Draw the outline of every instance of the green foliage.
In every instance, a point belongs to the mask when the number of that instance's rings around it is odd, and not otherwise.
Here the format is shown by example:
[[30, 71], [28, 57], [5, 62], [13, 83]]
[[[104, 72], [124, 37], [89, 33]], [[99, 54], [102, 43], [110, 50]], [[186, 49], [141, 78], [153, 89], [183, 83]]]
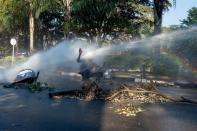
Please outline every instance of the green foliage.
[[63, 25], [64, 31], [65, 33], [69, 33], [69, 32], [74, 30], [75, 29], [74, 22], [72, 21], [66, 21], [66, 23], [65, 21]]
[[[43, 25], [39, 19], [40, 14], [46, 11], [49, 12], [57, 12], [62, 14], [60, 15], [65, 15], [66, 8], [65, 10], [66, 5], [71, 7], [71, 20], [69, 21], [64, 20], [64, 25], [57, 30], [64, 30], [64, 33], [73, 32], [80, 34], [84, 32], [88, 32], [91, 36], [99, 35], [114, 34], [118, 32], [124, 32], [128, 34], [132, 34], [132, 37], [138, 36], [145, 37], [150, 35], [153, 30], [152, 26], [153, 22], [153, 3], [157, 2], [158, 7], [161, 7], [166, 11], [171, 5], [171, 0], [157, 0], [153, 1], [147, 0], [126, 0], [122, 1], [118, 0], [72, 0], [71, 5], [67, 5], [69, 0], [6, 0], [0, 0], [0, 32], [10, 32], [9, 37], [17, 34], [20, 36], [19, 39], [25, 39], [20, 37], [23, 36], [29, 37], [29, 33], [27, 30], [29, 26], [28, 20], [30, 11], [36, 19], [36, 27], [35, 29], [37, 37], [40, 37], [39, 42], [42, 43], [42, 34], [52, 36], [51, 34], [55, 34], [55, 32], [49, 34], [49, 30], [42, 30]], [[195, 21], [195, 14], [196, 6], [189, 11], [189, 15], [187, 21], [189, 23], [189, 21]], [[157, 11], [164, 11], [161, 8]], [[21, 42], [25, 43], [28, 41], [23, 41]], [[50, 40], [54, 40], [52, 37]], [[4, 43], [9, 43], [8, 41]], [[172, 1], [175, 2], [175, 0]]]
[[182, 25], [189, 26], [193, 25], [197, 25], [197, 7], [195, 7], [191, 8], [188, 12], [188, 14], [187, 19], [182, 20]]
[[124, 69], [141, 69], [142, 65], [145, 65], [146, 70], [150, 69], [151, 72], [158, 75], [173, 76], [175, 76], [179, 74], [187, 74], [180, 70], [183, 68], [179, 65], [181, 65], [181, 61], [179, 59], [172, 55], [162, 54], [159, 59], [153, 59], [150, 52], [137, 52], [132, 53], [126, 52], [128, 53], [123, 53], [119, 55], [117, 55], [109, 56], [106, 61], [106, 66], [108, 67]]
[[94, 35], [100, 34], [104, 32], [111, 32], [114, 26], [115, 27], [117, 23], [118, 25], [119, 20], [120, 20], [117, 15], [118, 15], [116, 9], [116, 5], [118, 1], [116, 0], [101, 1], [99, 0], [73, 0], [73, 2], [71, 4], [71, 14], [73, 18], [79, 29], [80, 30], [87, 31]]
[[40, 92], [44, 90], [48, 90], [51, 91], [55, 89], [47, 86], [49, 85], [47, 83], [43, 83], [37, 82], [36, 83], [30, 84], [25, 85], [25, 87], [26, 85], [29, 91], [34, 93], [35, 92]]
[[161, 55], [159, 59], [157, 59], [153, 60], [153, 66], [152, 64], [153, 69], [153, 73], [156, 74], [170, 76], [176, 76], [179, 72], [179, 66], [180, 68], [179, 64], [180, 65], [179, 61], [171, 56], [164, 54], [166, 55]]
[[6, 85], [3, 87], [8, 88], [23, 89], [27, 89], [31, 92], [33, 93], [38, 92], [40, 92], [46, 90], [50, 91], [54, 91], [54, 88], [48, 86], [48, 85], [49, 84], [45, 83], [36, 82], [31, 84], [27, 83], [20, 83], [12, 85], [13, 84], [9, 85]]
[[[180, 39], [179, 37], [181, 36], [175, 36], [175, 37], [171, 43], [169, 48], [169, 52], [175, 55], [181, 59], [183, 64], [190, 66], [195, 69], [197, 68], [197, 43], [197, 38], [196, 36], [197, 32], [195, 28], [194, 30], [195, 26], [194, 28], [191, 28], [190, 32], [184, 33], [183, 32]], [[170, 26], [169, 28], [165, 28], [164, 30], [166, 31], [170, 31], [187, 28], [191, 26], [193, 26], [197, 24], [197, 9], [195, 6], [188, 11], [188, 17], [182, 21], [182, 25], [181, 26], [175, 25]], [[184, 72], [183, 73], [184, 75]]]
[[113, 66], [119, 68], [136, 69], [140, 68], [144, 63], [146, 66], [146, 68], [149, 68], [151, 64], [151, 59], [150, 54], [146, 53], [139, 52], [135, 53], [129, 52], [125, 52], [127, 53], [121, 53], [120, 55], [116, 55], [110, 56], [106, 59], [106, 66], [113, 67]]
[[182, 59], [183, 59], [183, 62], [187, 64], [191, 65], [196, 68], [197, 68], [197, 43], [196, 45], [197, 41], [197, 38], [195, 34], [197, 34], [197, 31], [195, 30], [194, 30], [190, 32], [191, 35], [186, 34], [188, 33], [183, 34], [181, 39], [174, 39], [173, 44], [172, 43], [169, 50], [174, 54], [175, 54]]
[[132, 2], [128, 0], [125, 2], [120, 2], [120, 6], [119, 6], [121, 10], [120, 13], [122, 17], [127, 17], [125, 18], [129, 19], [129, 26], [127, 26], [129, 32], [135, 37], [139, 37], [139, 36], [143, 37], [149, 34], [154, 30], [151, 29], [151, 25], [152, 27], [154, 21], [153, 18], [153, 10], [149, 1], [148, 0], [132, 1]]
[[[7, 63], [11, 63], [12, 61], [12, 56], [7, 56], [0, 59], [0, 64]], [[17, 63], [23, 62], [27, 60], [27, 58], [25, 57], [15, 57], [14, 62]]]
[[28, 10], [27, 6], [23, 0], [7, 0], [9, 1], [0, 0], [0, 24], [1, 22], [0, 26], [2, 30], [4, 30], [9, 31], [14, 33], [18, 31], [16, 30], [21, 30], [27, 27], [28, 15]]
[[138, 1], [126, 1], [110, 0], [106, 1], [94, 0], [74, 0], [71, 4], [71, 15], [77, 27], [79, 32], [89, 32], [92, 36], [101, 35], [111, 34], [114, 32], [124, 32], [132, 34], [134, 36], [139, 36], [140, 33], [144, 33], [143, 30], [142, 26], [146, 24], [147, 25], [153, 22], [152, 9], [147, 5], [148, 1], [144, 0]]
[[12, 56], [7, 56], [5, 57], [0, 59], [0, 63], [11, 63], [12, 59]]
[[[63, 20], [64, 24], [59, 30], [64, 30], [64, 33], [73, 32], [79, 34], [87, 32], [92, 36], [105, 36], [109, 34], [113, 35], [118, 32], [124, 32], [127, 34], [132, 34], [132, 36], [139, 36], [144, 33], [143, 37], [149, 34], [153, 20], [152, 9], [149, 0], [132, 1], [128, 0], [124, 1], [114, 0], [107, 0], [102, 1], [98, 0], [73, 0], [70, 5], [67, 4], [71, 1], [69, 0], [21, 0], [0, 0], [0, 30], [4, 35], [6, 31], [11, 36], [16, 36], [23, 43], [27, 43], [29, 35], [29, 14], [33, 13], [32, 14], [35, 19], [35, 38], [40, 41], [36, 43], [42, 43], [43, 35], [47, 36], [51, 36], [51, 34], [56, 34], [54, 32], [50, 34], [50, 32], [43, 29], [43, 25], [42, 21], [44, 19], [49, 17], [42, 17], [43, 19], [41, 20], [40, 14], [44, 12], [48, 12], [52, 13], [57, 12], [61, 14], [64, 18]], [[66, 10], [69, 5], [71, 9], [71, 19], [67, 20], [65, 14], [70, 10]], [[44, 23], [50, 23], [50, 21]], [[53, 38], [50, 39], [53, 40]], [[25, 46], [25, 44], [22, 45]]]

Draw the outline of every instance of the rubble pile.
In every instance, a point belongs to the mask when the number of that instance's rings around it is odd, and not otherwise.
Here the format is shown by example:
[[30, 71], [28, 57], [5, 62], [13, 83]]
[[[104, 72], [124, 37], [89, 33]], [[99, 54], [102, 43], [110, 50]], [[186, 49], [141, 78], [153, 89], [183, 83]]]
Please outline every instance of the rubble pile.
[[118, 88], [110, 93], [108, 97], [105, 99], [113, 103], [112, 110], [116, 113], [126, 116], [136, 116], [136, 114], [143, 111], [141, 106], [139, 106], [143, 103], [161, 103], [170, 101], [170, 98], [161, 94], [156, 87], [156, 84], [154, 83], [144, 83], [146, 84], [138, 83], [140, 84], [135, 84], [129, 85], [123, 84]]
[[153, 83], [145, 83], [143, 84], [141, 83], [129, 85], [123, 84], [121, 86], [114, 90], [105, 90], [99, 87], [97, 83], [93, 81], [86, 81], [83, 86], [81, 90], [74, 90], [61, 92], [51, 93], [48, 95], [52, 98], [60, 98], [64, 97], [75, 98], [90, 101], [90, 100], [99, 99], [103, 99], [109, 102], [113, 105], [112, 107], [113, 111], [119, 114], [126, 116], [134, 116], [138, 113], [142, 111], [142, 108], [139, 106], [143, 103], [161, 103], [166, 102], [170, 100], [170, 98], [159, 93], [158, 89], [156, 88], [156, 84], [152, 82]]
[[127, 100], [129, 99], [133, 101], [137, 101], [141, 103], [160, 103], [169, 101], [169, 99], [171, 99], [166, 96], [161, 94], [158, 90], [154, 84], [150, 83], [142, 84], [141, 82], [140, 84], [136, 84], [130, 85], [123, 84], [118, 88], [110, 93], [106, 100], [115, 101], [122, 101]]
[[91, 100], [104, 98], [104, 93], [102, 89], [102, 87], [101, 89], [95, 81], [91, 82], [92, 81], [88, 81], [82, 86], [82, 90], [76, 94], [79, 98], [84, 100], [89, 101]]
[[97, 82], [93, 81], [88, 81], [84, 82], [84, 83], [82, 87], [81, 88], [83, 89], [77, 90], [73, 90], [63, 91], [51, 93], [49, 93], [49, 97], [52, 98], [59, 99], [63, 97], [69, 98], [73, 98], [82, 100], [89, 101], [97, 99], [105, 99], [105, 98], [108, 94], [108, 93], [98, 86]]
[[118, 114], [123, 115], [128, 117], [129, 116], [136, 116], [137, 113], [142, 112], [142, 108], [139, 106], [135, 106], [134, 104], [130, 103], [126, 104], [121, 106], [122, 107], [116, 108], [115, 107], [114, 112]]
[[143, 102], [144, 103], [155, 103], [174, 102], [196, 104], [197, 104], [197, 101], [186, 98], [182, 96], [179, 98], [174, 98], [163, 94], [157, 89], [158, 85], [157, 83], [151, 82], [149, 83], [141, 83], [129, 85], [123, 84], [118, 88], [110, 93], [108, 95], [105, 99], [111, 102], [113, 105], [112, 107], [113, 111], [119, 114], [126, 116], [134, 116], [138, 113], [143, 111], [141, 106]]

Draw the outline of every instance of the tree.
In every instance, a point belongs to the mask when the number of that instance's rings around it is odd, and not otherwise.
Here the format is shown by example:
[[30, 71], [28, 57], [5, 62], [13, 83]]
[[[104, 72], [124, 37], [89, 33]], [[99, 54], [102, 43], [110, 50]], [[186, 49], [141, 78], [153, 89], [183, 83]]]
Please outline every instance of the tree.
[[116, 25], [118, 21], [116, 20], [118, 19], [116, 9], [116, 5], [118, 1], [119, 0], [110, 0], [106, 1], [94, 0], [73, 0], [73, 1], [71, 4], [71, 14], [75, 23], [77, 26], [79, 32], [87, 32], [92, 36], [100, 36], [104, 33], [106, 33], [111, 32], [113, 28], [112, 27]]
[[29, 28], [29, 33], [28, 33], [25, 35], [29, 34], [30, 38], [30, 43], [29, 48], [30, 46], [30, 52], [32, 52], [34, 51], [35, 41], [35, 34], [36, 28], [35, 28], [38, 24], [39, 19], [38, 21], [39, 16], [42, 12], [54, 8], [52, 7], [57, 7], [57, 1], [55, 0], [12, 0], [7, 1], [3, 0], [0, 0], [1, 4], [0, 6], [2, 6], [0, 14], [0, 23], [3, 23], [1, 27], [5, 30], [9, 31], [10, 32], [21, 32], [21, 30]]
[[[171, 5], [170, 0], [153, 0], [153, 4], [154, 16], [154, 30], [153, 34], [156, 35], [160, 33], [161, 33], [162, 20], [164, 11], [167, 10], [168, 10], [168, 9]], [[159, 64], [160, 56], [160, 48], [161, 48], [159, 44], [157, 44], [154, 48], [154, 56], [156, 60], [156, 62], [154, 66], [153, 67], [153, 72], [156, 72], [157, 65], [157, 61]], [[173, 0], [173, 1], [175, 5], [176, 0]]]
[[63, 12], [64, 20], [64, 33], [65, 37], [68, 37], [69, 32], [71, 27], [70, 28], [71, 24], [70, 26], [71, 22], [71, 6], [70, 8], [72, 0], [56, 0], [58, 4], [59, 8], [59, 11], [62, 12]]
[[150, 28], [153, 24], [153, 11], [151, 7], [150, 8], [151, 2], [150, 4], [149, 0], [140, 0], [136, 1], [126, 0], [122, 2], [119, 2], [118, 6], [120, 9], [120, 13], [122, 17], [126, 17], [129, 21], [129, 30], [132, 35], [133, 36], [135, 37], [145, 33], [145, 34], [150, 33], [151, 29]]
[[[182, 39], [175, 39], [174, 42], [171, 47], [170, 50], [172, 52], [177, 56], [182, 59], [183, 59], [183, 62], [191, 67], [195, 70], [197, 69], [197, 44], [197, 40], [196, 36], [197, 32], [196, 28], [192, 30], [183, 34], [184, 37], [180, 38]], [[187, 27], [185, 28], [192, 26], [197, 25], [197, 7], [193, 7], [188, 11], [188, 15], [186, 19], [182, 20], [182, 26]]]
[[29, 23], [30, 39], [30, 52], [33, 52], [34, 51], [35, 37], [34, 39], [35, 35], [35, 26], [36, 22], [35, 20], [39, 18], [39, 16], [41, 13], [42, 12], [48, 9], [53, 7], [53, 5], [56, 5], [56, 1], [52, 0], [28, 0], [26, 1], [28, 5], [27, 7], [29, 10]]
[[191, 8], [188, 12], [188, 15], [186, 19], [184, 19], [180, 22], [183, 22], [181, 23], [184, 27], [185, 26], [197, 25], [197, 7], [195, 7]]
[[58, 11], [54, 10], [49, 11], [49, 10], [42, 12], [39, 17], [39, 25], [40, 23], [38, 35], [40, 36], [39, 38], [39, 42], [43, 44], [42, 45], [43, 49], [47, 49], [50, 45], [51, 42], [51, 46], [52, 45], [54, 41], [58, 41], [59, 40], [63, 37], [64, 37], [64, 32], [63, 28], [64, 22], [64, 17], [62, 13]]
[[12, 37], [15, 36], [18, 42], [17, 41], [16, 50], [17, 53], [18, 49], [18, 45], [20, 38], [18, 37], [27, 37], [27, 35], [23, 35], [25, 31], [26, 31], [28, 27], [28, 23], [26, 22], [28, 19], [27, 15], [26, 14], [27, 11], [25, 6], [23, 6], [23, 2], [22, 0], [14, 1], [11, 0], [9, 1], [0, 0], [0, 27], [2, 32], [5, 32], [2, 34], [8, 34]]
[[94, 36], [98, 36], [104, 38], [108, 34], [113, 34], [117, 32], [124, 32], [132, 34], [133, 36], [137, 36], [139, 35], [139, 31], [144, 24], [147, 23], [151, 23], [152, 19], [152, 10], [148, 5], [148, 0], [133, 1], [127, 0], [123, 1], [119, 0], [110, 0], [106, 1], [94, 0], [74, 0], [71, 4], [71, 15], [75, 24], [75, 29], [79, 32], [88, 32], [92, 37]]
[[162, 20], [163, 16], [163, 12], [166, 10], [168, 10], [168, 9], [171, 5], [170, 1], [168, 0], [155, 0], [153, 1], [154, 17], [154, 34], [158, 34], [161, 33]]

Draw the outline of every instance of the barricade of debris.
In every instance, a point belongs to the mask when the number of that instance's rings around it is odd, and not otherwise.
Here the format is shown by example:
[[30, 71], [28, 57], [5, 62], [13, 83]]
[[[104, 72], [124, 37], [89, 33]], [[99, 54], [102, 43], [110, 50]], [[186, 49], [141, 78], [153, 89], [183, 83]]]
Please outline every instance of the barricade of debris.
[[181, 99], [176, 99], [169, 96], [167, 96], [161, 93], [160, 92], [157, 88], [158, 84], [154, 82], [146, 83], [137, 83], [129, 85], [125, 84], [121, 84], [117, 89], [113, 90], [104, 90], [98, 86], [98, 84], [94, 81], [88, 81], [83, 85], [81, 90], [75, 90], [65, 91], [61, 92], [49, 93], [49, 97], [52, 98], [60, 98], [64, 97], [75, 98], [84, 100], [88, 100], [88, 101], [96, 99], [102, 99], [111, 103], [112, 104], [111, 109], [115, 112], [122, 115], [127, 116], [134, 116], [138, 113], [143, 111], [142, 107], [140, 106], [144, 103], [155, 103], [174, 102], [185, 102], [195, 104], [197, 104], [197, 102], [192, 100], [187, 99], [183, 97], [179, 98]]
[[197, 101], [188, 99], [183, 97], [178, 98], [174, 98], [170, 96], [165, 95], [160, 92], [157, 87], [158, 87], [158, 83], [152, 82], [152, 81], [149, 83], [141, 83], [129, 85], [123, 84], [118, 88], [110, 93], [105, 99], [108, 100], [113, 103], [112, 109], [117, 113], [122, 115], [129, 116], [135, 116], [135, 115], [143, 110], [141, 106], [142, 103], [155, 103], [174, 102], [182, 102], [186, 103], [197, 104]]
[[150, 82], [152, 83], [141, 83], [129, 85], [123, 84], [118, 88], [110, 93], [106, 98], [106, 100], [111, 101], [113, 106], [111, 107], [113, 111], [119, 114], [126, 116], [134, 116], [138, 113], [143, 111], [142, 107], [141, 106], [142, 103], [160, 103], [167, 102], [171, 99], [169, 97], [162, 95], [159, 91], [156, 86], [156, 83]]
[[159, 102], [160, 103], [169, 101], [170, 98], [166, 96], [161, 94], [154, 83], [137, 83], [139, 84], [135, 84], [129, 85], [123, 84], [118, 88], [110, 93], [106, 100], [108, 100], [112, 101], [117, 100], [121, 101], [130, 98], [128, 99], [132, 99], [134, 101], [139, 101], [141, 103], [155, 103]]
[[76, 90], [60, 92], [53, 93], [49, 93], [50, 98], [60, 98], [64, 97], [75, 98], [86, 100], [103, 99], [107, 101], [112, 103], [112, 108], [114, 112], [127, 116], [135, 116], [137, 113], [142, 111], [142, 110], [139, 103], [156, 103], [167, 102], [169, 99], [165, 96], [161, 95], [158, 91], [156, 87], [156, 84], [152, 83], [137, 84], [129, 85], [123, 84], [118, 88], [114, 90], [104, 90], [98, 86], [98, 85], [94, 80], [93, 82], [89, 81], [83, 85], [83, 86], [81, 90]]
[[82, 99], [83, 100], [90, 101], [96, 99], [105, 99], [108, 94], [109, 94], [108, 91], [106, 91], [101, 88], [100, 87], [97, 82], [93, 81], [86, 81], [83, 85], [81, 90], [74, 90], [64, 91], [49, 93], [49, 97], [52, 98], [58, 99], [63, 97], [70, 98]]

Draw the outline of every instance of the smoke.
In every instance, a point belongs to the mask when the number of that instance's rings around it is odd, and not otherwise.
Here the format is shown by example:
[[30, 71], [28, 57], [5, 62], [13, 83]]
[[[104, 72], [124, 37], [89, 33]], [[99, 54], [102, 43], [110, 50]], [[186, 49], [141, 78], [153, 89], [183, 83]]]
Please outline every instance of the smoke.
[[76, 60], [78, 56], [78, 49], [82, 47], [84, 54], [83, 52], [82, 58], [87, 59], [93, 59], [94, 62], [100, 65], [101, 65], [105, 57], [110, 54], [115, 52], [126, 51], [133, 49], [142, 49], [147, 48], [145, 49], [150, 49], [156, 45], [160, 44], [161, 45], [167, 45], [171, 44], [174, 39], [183, 39], [184, 37], [188, 37], [193, 34], [197, 32], [197, 27], [192, 27], [191, 29], [175, 31], [171, 33], [164, 33], [156, 36], [141, 40], [137, 41], [127, 42], [122, 42], [118, 45], [110, 46], [105, 46], [101, 48], [100, 48], [95, 44], [91, 44], [91, 45], [83, 41], [76, 40], [70, 41], [64, 41], [52, 48], [47, 51], [40, 52], [30, 57], [26, 62], [12, 66], [10, 69], [8, 69], [0, 75], [0, 81], [3, 81], [1, 80], [12, 82], [16, 76], [16, 75], [20, 70], [25, 69], [32, 69], [37, 72], [38, 71], [53, 71], [62, 66], [63, 67], [72, 71], [78, 72], [79, 68], [79, 64], [76, 61]]

